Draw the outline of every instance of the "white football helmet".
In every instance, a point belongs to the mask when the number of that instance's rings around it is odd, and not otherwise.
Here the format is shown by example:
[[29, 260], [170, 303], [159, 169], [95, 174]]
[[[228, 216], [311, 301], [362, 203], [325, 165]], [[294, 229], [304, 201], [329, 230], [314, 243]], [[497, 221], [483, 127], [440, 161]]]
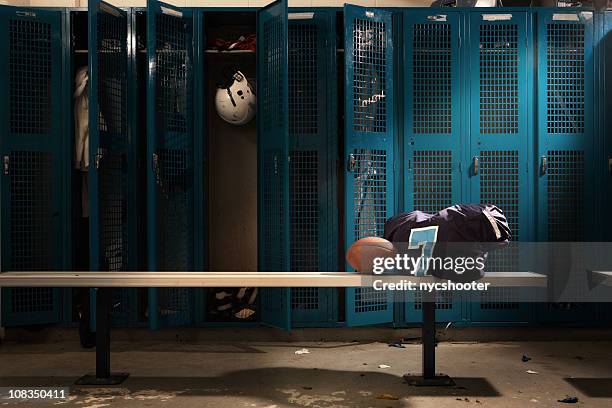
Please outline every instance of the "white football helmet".
[[232, 75], [227, 85], [218, 85], [215, 97], [215, 105], [218, 115], [227, 122], [234, 125], [243, 125], [249, 122], [255, 116], [256, 108], [256, 97], [252, 87], [248, 82], [246, 78], [240, 71], [236, 70]]

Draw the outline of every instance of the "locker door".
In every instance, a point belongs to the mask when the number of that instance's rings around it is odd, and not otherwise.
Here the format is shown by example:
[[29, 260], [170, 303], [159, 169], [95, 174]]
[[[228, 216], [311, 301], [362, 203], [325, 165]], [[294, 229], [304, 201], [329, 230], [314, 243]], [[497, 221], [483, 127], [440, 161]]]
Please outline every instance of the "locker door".
[[[404, 144], [405, 170], [404, 200], [407, 212], [417, 210], [432, 213], [461, 202], [460, 157], [461, 135], [460, 26], [460, 14], [455, 12], [437, 14], [430, 10], [411, 10], [404, 13], [405, 74], [406, 83], [404, 95], [405, 117]], [[461, 313], [460, 294], [450, 292], [438, 292], [436, 319], [440, 321], [455, 321], [460, 319]], [[417, 292], [407, 292], [406, 315], [407, 322], [420, 322], [422, 318], [421, 305], [421, 294]]]
[[[330, 271], [337, 269], [337, 217], [336, 162], [337, 142], [335, 106], [332, 99], [337, 78], [335, 74], [335, 21], [331, 12], [289, 14], [288, 39], [288, 85], [289, 143], [290, 153], [289, 176], [290, 214], [290, 271]], [[291, 288], [292, 326], [318, 325], [337, 321], [337, 288]]]
[[[551, 10], [538, 13], [538, 56], [540, 69], [538, 75], [538, 121], [541, 125], [538, 130], [538, 156], [540, 163], [538, 182], [539, 221], [538, 239], [549, 242], [593, 241], [593, 229], [595, 176], [593, 112], [593, 13], [561, 10]], [[542, 321], [583, 321], [585, 316], [593, 316], [592, 305], [574, 304], [560, 308], [557, 304], [542, 304], [540, 310]], [[557, 278], [549, 280], [549, 288], [553, 294], [558, 294], [564, 289], [557, 272]], [[568, 259], [549, 259], [557, 269], [571, 263], [571, 251], [567, 251]], [[566, 282], [585, 291], [585, 299], [588, 289], [584, 279], [574, 282]]]
[[[61, 12], [9, 7], [0, 7], [0, 53], [5, 59], [0, 68], [0, 145], [3, 169], [1, 174], [2, 216], [2, 271], [62, 270], [63, 247], [62, 210], [64, 158], [62, 154], [62, 124], [61, 75], [62, 71]], [[5, 326], [58, 322], [60, 318], [60, 290], [54, 288], [2, 289], [2, 321]]]
[[[469, 71], [470, 113], [469, 140], [470, 157], [469, 172], [471, 201], [495, 204], [503, 210], [512, 231], [512, 241], [529, 241], [531, 237], [531, 227], [529, 205], [529, 187], [531, 183], [528, 173], [529, 154], [528, 73], [527, 14], [523, 12], [503, 13], [488, 13], [474, 12], [469, 14]], [[471, 305], [471, 321], [525, 321], [529, 319], [530, 308], [528, 304], [521, 302], [521, 291], [517, 288], [493, 288], [485, 292], [473, 294]], [[528, 270], [521, 260], [516, 247], [511, 246], [490, 254], [487, 264], [487, 271], [513, 271]]]
[[[273, 2], [257, 12], [257, 78], [258, 174], [259, 185], [258, 190], [258, 270], [263, 271], [290, 271], [289, 162], [288, 98], [288, 21], [286, 0]], [[261, 320], [265, 324], [289, 330], [291, 322], [291, 294], [289, 288], [263, 288], [261, 302]]]
[[[128, 20], [127, 13], [99, 0], [90, 0], [88, 9], [89, 19], [89, 121], [90, 165], [89, 173], [90, 237], [90, 269], [117, 272], [134, 269], [135, 251], [135, 220], [128, 216], [133, 210], [128, 208], [136, 203], [128, 197], [134, 191], [135, 169], [131, 146], [134, 141], [129, 130], [130, 122], [128, 115]], [[135, 321], [137, 312], [136, 289], [118, 289], [113, 289], [113, 319], [116, 324], [128, 324]]]
[[[603, 134], [605, 150], [605, 168], [603, 173], [604, 179], [604, 191], [608, 193], [604, 197], [604, 210], [612, 208], [612, 119], [609, 113], [612, 112], [612, 16], [612, 11], [605, 12], [603, 40], [604, 57], [603, 64], [603, 75], [605, 87], [604, 96], [604, 105], [601, 111], [604, 115], [604, 130]], [[605, 227], [604, 236], [604, 241], [612, 241], [612, 220], [608, 220], [607, 226]]]
[[[195, 213], [202, 214], [202, 187], [194, 184], [194, 165], [202, 160], [202, 152], [195, 148], [193, 103], [194, 99], [193, 38], [193, 20], [191, 11], [181, 9], [153, 0], [149, 0], [147, 19], [147, 51], [149, 63], [149, 82], [147, 99], [148, 159], [148, 261], [150, 270], [171, 271], [184, 271], [201, 270], [202, 265], [196, 263], [196, 252], [200, 253], [203, 247], [200, 240], [201, 228], [194, 228]], [[152, 327], [183, 325], [193, 322], [193, 290], [186, 288], [149, 289], [149, 319]]]
[[[345, 38], [345, 168], [345, 227], [346, 249], [360, 238], [383, 235], [385, 220], [394, 215], [394, 157], [393, 83], [394, 79], [392, 13], [383, 10], [345, 5], [344, 12]], [[346, 323], [351, 326], [393, 322], [393, 293], [374, 290], [369, 287], [346, 289]]]

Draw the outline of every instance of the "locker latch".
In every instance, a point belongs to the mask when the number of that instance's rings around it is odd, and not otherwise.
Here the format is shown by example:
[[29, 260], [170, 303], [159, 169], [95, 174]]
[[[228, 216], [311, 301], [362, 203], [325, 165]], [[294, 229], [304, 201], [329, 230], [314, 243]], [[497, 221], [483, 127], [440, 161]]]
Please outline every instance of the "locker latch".
[[479, 173], [479, 158], [476, 156], [474, 156], [473, 159], [473, 173], [474, 175], [478, 175]]
[[547, 158], [546, 156], [541, 156], [541, 158], [540, 171], [541, 175], [545, 175], [547, 172], [548, 167]]
[[8, 175], [9, 173], [10, 157], [7, 155], [6, 154], [3, 158], [3, 169], [4, 175]]
[[348, 171], [350, 172], [354, 172], [356, 168], [356, 159], [354, 155], [354, 154], [350, 153], [348, 159]]
[[102, 160], [104, 157], [106, 151], [102, 148], [98, 148], [97, 152], [94, 157], [95, 165], [96, 169], [98, 169], [100, 168], [100, 164]]

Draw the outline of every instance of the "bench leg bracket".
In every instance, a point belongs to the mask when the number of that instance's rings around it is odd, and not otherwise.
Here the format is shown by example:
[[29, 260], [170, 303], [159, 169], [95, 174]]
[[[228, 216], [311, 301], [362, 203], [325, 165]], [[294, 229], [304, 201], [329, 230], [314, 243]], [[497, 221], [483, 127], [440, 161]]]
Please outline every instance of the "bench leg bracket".
[[96, 373], [86, 375], [78, 379], [75, 383], [77, 385], [118, 385], [128, 378], [129, 373], [111, 373], [110, 368], [110, 335], [111, 315], [110, 317], [111, 288], [98, 288], [96, 295]]

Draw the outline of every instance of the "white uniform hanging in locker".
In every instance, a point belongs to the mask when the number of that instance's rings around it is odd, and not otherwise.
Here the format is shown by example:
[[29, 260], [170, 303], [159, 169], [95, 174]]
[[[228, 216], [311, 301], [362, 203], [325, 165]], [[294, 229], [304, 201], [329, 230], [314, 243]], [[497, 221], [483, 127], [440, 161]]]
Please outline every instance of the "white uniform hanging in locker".
[[89, 122], [88, 77], [88, 67], [84, 66], [79, 69], [75, 76], [74, 109], [75, 131], [75, 159], [74, 163], [75, 169], [81, 170], [82, 174], [82, 217], [88, 217], [88, 176], [87, 172], [89, 167]]

